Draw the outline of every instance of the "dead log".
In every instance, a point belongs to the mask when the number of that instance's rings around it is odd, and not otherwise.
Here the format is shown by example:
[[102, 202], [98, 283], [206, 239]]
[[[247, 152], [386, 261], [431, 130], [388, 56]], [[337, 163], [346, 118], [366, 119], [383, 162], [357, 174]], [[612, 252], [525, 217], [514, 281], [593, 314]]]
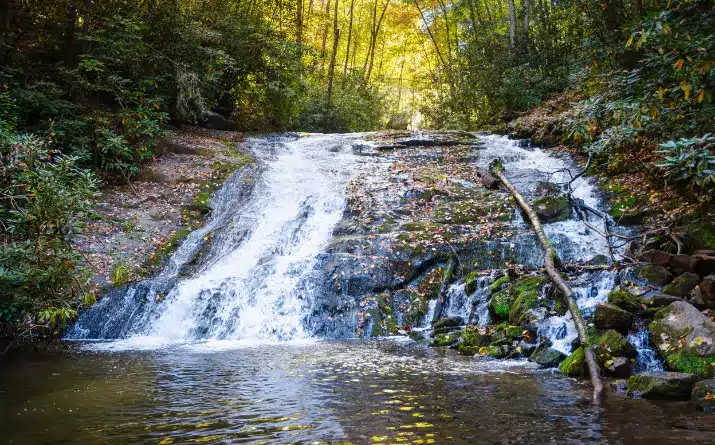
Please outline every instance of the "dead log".
[[599, 401], [603, 390], [603, 385], [599, 371], [599, 367], [592, 349], [583, 317], [574, 297], [574, 293], [559, 272], [555, 263], [556, 253], [544, 231], [537, 215], [521, 194], [517, 191], [504, 175], [500, 161], [491, 163], [490, 170], [509, 190], [528, 217], [540, 243], [545, 252], [544, 263], [546, 270], [550, 278], [567, 298], [570, 312], [577, 330], [580, 342], [585, 350], [585, 357], [593, 387], [593, 395], [594, 401]]

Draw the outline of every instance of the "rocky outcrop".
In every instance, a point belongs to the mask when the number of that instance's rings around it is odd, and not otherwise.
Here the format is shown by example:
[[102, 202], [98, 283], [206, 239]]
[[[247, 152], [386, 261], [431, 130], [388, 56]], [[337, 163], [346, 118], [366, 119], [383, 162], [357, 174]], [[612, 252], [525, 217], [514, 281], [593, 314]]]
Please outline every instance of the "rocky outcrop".
[[577, 377], [585, 374], [587, 369], [585, 365], [585, 351], [583, 347], [579, 346], [576, 350], [569, 355], [559, 366], [559, 371], [565, 375], [572, 377]]
[[612, 304], [606, 303], [604, 304], [600, 304], [596, 307], [593, 321], [596, 328], [605, 330], [612, 329], [622, 333], [627, 333], [633, 324], [634, 318], [632, 314]]
[[707, 412], [715, 412], [715, 379], [708, 379], [696, 383], [693, 387], [691, 395], [691, 401], [697, 410]]
[[559, 351], [550, 347], [542, 347], [544, 348], [538, 348], [531, 356], [529, 360], [536, 363], [540, 366], [544, 368], [548, 368], [557, 367], [566, 357], [566, 355]]
[[606, 373], [616, 377], [625, 377], [631, 374], [631, 366], [637, 354], [635, 349], [631, 343], [617, 331], [611, 329], [606, 331], [598, 338], [593, 346], [593, 350], [597, 360], [602, 370]]
[[713, 375], [715, 364], [715, 324], [689, 303], [682, 301], [678, 301], [671, 304], [657, 313], [656, 318], [649, 326], [652, 341], [665, 358], [669, 368], [675, 371], [687, 372], [707, 377]]
[[712, 274], [705, 277], [692, 292], [689, 299], [691, 303], [697, 307], [704, 308], [715, 309], [715, 274]]
[[688, 400], [691, 396], [693, 386], [697, 379], [695, 375], [687, 373], [667, 372], [648, 372], [631, 376], [628, 381], [627, 391], [629, 396], [650, 399]]

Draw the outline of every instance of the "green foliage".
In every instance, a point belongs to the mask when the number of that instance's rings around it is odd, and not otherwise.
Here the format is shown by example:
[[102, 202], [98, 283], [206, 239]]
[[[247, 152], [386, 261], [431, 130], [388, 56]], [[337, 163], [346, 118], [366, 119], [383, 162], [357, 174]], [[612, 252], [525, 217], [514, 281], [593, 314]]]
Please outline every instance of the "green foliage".
[[661, 150], [656, 152], [664, 156], [663, 161], [655, 165], [665, 170], [665, 177], [676, 184], [682, 184], [705, 191], [715, 189], [715, 137], [707, 134], [701, 137], [683, 138], [676, 141], [671, 140], [660, 145]]

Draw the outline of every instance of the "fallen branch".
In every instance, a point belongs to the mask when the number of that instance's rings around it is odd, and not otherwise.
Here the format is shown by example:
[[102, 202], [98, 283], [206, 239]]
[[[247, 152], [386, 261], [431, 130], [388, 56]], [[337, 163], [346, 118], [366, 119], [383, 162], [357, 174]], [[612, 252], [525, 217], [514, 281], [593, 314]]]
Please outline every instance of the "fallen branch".
[[495, 161], [490, 167], [491, 172], [502, 181], [529, 218], [537, 237], [545, 252], [544, 257], [545, 268], [550, 278], [567, 298], [570, 312], [578, 333], [580, 343], [584, 347], [585, 357], [593, 387], [593, 398], [595, 402], [599, 402], [603, 389], [603, 385], [599, 371], [599, 367], [592, 349], [583, 317], [574, 297], [574, 293], [559, 272], [555, 263], [556, 253], [544, 231], [537, 215], [524, 198], [513, 186], [503, 174], [500, 161]]

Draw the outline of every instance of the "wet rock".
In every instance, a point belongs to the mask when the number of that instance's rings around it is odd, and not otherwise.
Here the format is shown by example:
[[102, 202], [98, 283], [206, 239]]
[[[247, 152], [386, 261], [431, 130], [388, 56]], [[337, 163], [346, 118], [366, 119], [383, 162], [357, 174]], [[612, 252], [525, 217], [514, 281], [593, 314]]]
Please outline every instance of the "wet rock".
[[536, 363], [540, 366], [545, 368], [549, 368], [556, 367], [566, 358], [566, 355], [559, 351], [549, 347], [544, 348], [538, 348], [531, 356], [529, 360]]
[[493, 190], [497, 190], [501, 188], [501, 182], [495, 177], [487, 170], [482, 168], [477, 168], [477, 176], [481, 179], [483, 186], [489, 189]]
[[628, 381], [628, 396], [650, 399], [687, 400], [691, 397], [693, 386], [697, 379], [695, 375], [687, 373], [669, 372], [647, 372], [631, 376]]
[[586, 374], [585, 359], [585, 351], [583, 347], [579, 347], [574, 351], [559, 365], [559, 371], [563, 374], [572, 377], [577, 377]]
[[631, 293], [623, 287], [619, 286], [613, 290], [608, 294], [607, 302], [631, 313], [635, 314], [643, 310], [645, 303], [644, 299]]
[[430, 347], [442, 347], [451, 346], [457, 343], [460, 339], [461, 333], [457, 332], [453, 332], [448, 334], [440, 334], [435, 337], [430, 343]]
[[665, 266], [669, 265], [672, 255], [666, 252], [661, 251], [657, 250], [650, 250], [645, 252], [640, 256], [640, 260], [648, 262], [657, 265]]
[[626, 311], [614, 305], [606, 303], [607, 304], [600, 304], [595, 308], [594, 323], [597, 329], [613, 329], [622, 333], [627, 333], [630, 329], [634, 321], [633, 315]]
[[695, 272], [698, 261], [698, 259], [692, 256], [680, 254], [681, 255], [674, 255], [670, 258], [669, 265], [671, 269], [678, 273]]
[[700, 283], [700, 277], [694, 273], [686, 272], [677, 277], [669, 284], [663, 287], [663, 292], [670, 295], [674, 295], [680, 297], [684, 297], [690, 294], [693, 289]]
[[707, 412], [715, 412], [715, 379], [710, 379], [697, 382], [693, 387], [691, 394], [691, 400], [697, 410]]
[[605, 373], [617, 377], [624, 377], [630, 375], [633, 360], [636, 358], [637, 353], [635, 347], [624, 337], [619, 333], [614, 330], [608, 330], [597, 339], [593, 347], [594, 354], [600, 366]]
[[561, 191], [558, 185], [551, 182], [545, 181], [538, 181], [536, 184], [535, 193], [538, 198], [552, 196], [559, 194]]
[[605, 255], [601, 254], [594, 256], [590, 261], [589, 259], [588, 264], [598, 266], [607, 266], [612, 265], [613, 262], [612, 259]]
[[548, 197], [537, 199], [533, 204], [534, 211], [536, 212], [541, 222], [548, 223], [560, 221], [568, 219], [571, 214], [571, 204], [565, 196], [558, 196], [556, 197]]
[[655, 319], [649, 326], [652, 341], [665, 359], [669, 368], [676, 371], [693, 373], [705, 377], [711, 377], [715, 368], [715, 324], [694, 307], [685, 301], [678, 301], [657, 312]]
[[676, 296], [663, 294], [656, 294], [649, 299], [648, 302], [651, 307], [659, 308], [668, 306], [673, 303], [677, 301], [685, 301], [684, 299]]
[[437, 320], [433, 323], [433, 329], [437, 330], [442, 328], [451, 327], [458, 327], [462, 325], [463, 321], [461, 317], [444, 317], [446, 318], [441, 318]]
[[486, 346], [492, 343], [493, 339], [491, 335], [474, 328], [466, 327], [462, 332], [462, 342], [460, 346], [471, 347], [481, 347]]
[[637, 276], [650, 284], [657, 286], [662, 286], [673, 280], [673, 274], [667, 269], [664, 266], [655, 264], [646, 264], [638, 266], [637, 271]]
[[690, 302], [696, 306], [706, 308], [715, 309], [715, 274], [712, 274], [705, 277], [691, 293]]

